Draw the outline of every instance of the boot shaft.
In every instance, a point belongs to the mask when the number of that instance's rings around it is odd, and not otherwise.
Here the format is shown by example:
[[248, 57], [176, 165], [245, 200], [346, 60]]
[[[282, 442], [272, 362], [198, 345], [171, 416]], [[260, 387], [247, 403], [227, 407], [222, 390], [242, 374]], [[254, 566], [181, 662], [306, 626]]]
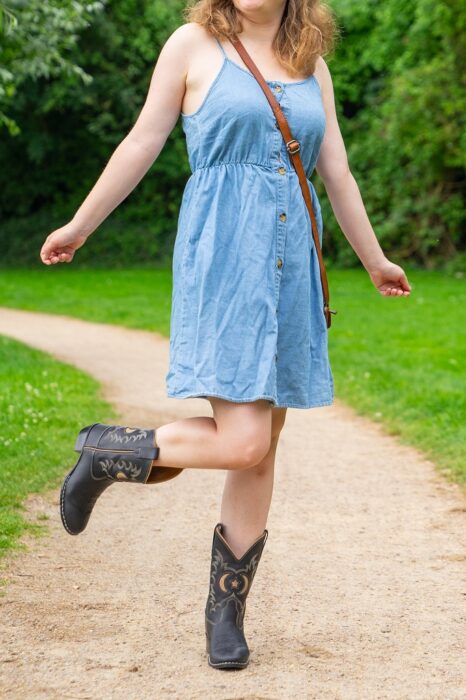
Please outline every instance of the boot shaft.
[[223, 536], [222, 524], [218, 523], [215, 527], [212, 548], [209, 594], [206, 605], [206, 621], [215, 624], [221, 621], [229, 620], [242, 630], [247, 597], [249, 593], [263, 550], [268, 534], [267, 530], [251, 545], [241, 558], [237, 558]]
[[126, 480], [145, 483], [151, 473], [152, 460], [157, 459], [159, 453], [159, 449], [156, 443], [156, 429], [131, 428], [123, 426], [110, 426], [97, 423], [82, 429], [76, 442], [75, 451], [87, 451], [90, 462], [90, 473], [93, 480], [108, 480], [117, 481]]

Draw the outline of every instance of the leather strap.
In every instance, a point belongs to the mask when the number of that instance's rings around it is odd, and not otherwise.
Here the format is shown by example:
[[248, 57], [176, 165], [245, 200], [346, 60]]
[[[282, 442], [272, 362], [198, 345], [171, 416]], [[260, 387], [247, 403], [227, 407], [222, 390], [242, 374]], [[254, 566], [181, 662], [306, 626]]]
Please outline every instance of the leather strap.
[[310, 216], [312, 233], [319, 262], [321, 283], [324, 301], [324, 313], [328, 329], [331, 325], [331, 315], [338, 312], [329, 308], [329, 291], [327, 277], [321, 250], [317, 224], [314, 213], [308, 184], [301, 158], [299, 154], [300, 144], [292, 135], [287, 121], [280, 106], [260, 72], [238, 37], [229, 39], [262, 88], [271, 106], [284, 139], [286, 146], [299, 180], [304, 200]]

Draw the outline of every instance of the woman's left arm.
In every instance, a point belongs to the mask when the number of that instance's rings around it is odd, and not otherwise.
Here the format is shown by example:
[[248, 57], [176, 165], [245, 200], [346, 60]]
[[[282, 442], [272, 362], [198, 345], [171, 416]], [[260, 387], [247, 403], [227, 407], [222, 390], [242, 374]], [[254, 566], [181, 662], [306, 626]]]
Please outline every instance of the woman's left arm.
[[326, 117], [326, 128], [316, 165], [316, 169], [323, 182], [336, 218], [345, 236], [363, 264], [376, 288], [385, 296], [409, 296], [411, 288], [403, 269], [386, 258], [377, 239], [368, 217], [357, 182], [350, 170], [345, 147], [336, 114], [333, 85], [331, 75], [327, 65], [323, 58], [319, 57], [316, 66], [316, 76], [319, 80]]

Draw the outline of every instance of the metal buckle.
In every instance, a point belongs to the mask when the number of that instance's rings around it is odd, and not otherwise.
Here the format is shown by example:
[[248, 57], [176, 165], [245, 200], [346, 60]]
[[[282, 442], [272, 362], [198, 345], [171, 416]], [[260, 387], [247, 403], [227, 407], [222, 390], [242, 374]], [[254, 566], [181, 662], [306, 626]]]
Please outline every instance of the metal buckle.
[[[297, 153], [300, 149], [300, 145], [298, 141], [296, 139], [292, 139], [286, 143], [286, 147], [289, 153], [293, 154]], [[294, 147], [290, 144], [295, 144], [295, 146]], [[294, 150], [291, 149], [295, 148], [294, 149]]]

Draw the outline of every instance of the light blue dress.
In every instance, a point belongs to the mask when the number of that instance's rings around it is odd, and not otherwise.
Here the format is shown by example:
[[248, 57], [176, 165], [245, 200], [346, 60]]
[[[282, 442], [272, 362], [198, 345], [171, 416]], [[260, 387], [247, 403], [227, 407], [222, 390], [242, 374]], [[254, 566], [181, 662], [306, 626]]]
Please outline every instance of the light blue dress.
[[[260, 86], [250, 71], [228, 58], [221, 43], [217, 42], [225, 58], [199, 109], [190, 114], [181, 113], [191, 171], [182, 198], [173, 253], [173, 281], [170, 332], [170, 361], [166, 378], [167, 396], [178, 398], [216, 396], [238, 403], [267, 398], [274, 406], [307, 408], [333, 403], [333, 378], [328, 355], [328, 331], [325, 320], [319, 266], [311, 231], [311, 223], [295, 171], [273, 112]], [[318, 82], [314, 76], [295, 82], [268, 81], [290, 125], [293, 136], [301, 142], [300, 152], [307, 178], [313, 173], [325, 129], [325, 115]], [[315, 190], [308, 178], [321, 243], [323, 234], [321, 210]]]

